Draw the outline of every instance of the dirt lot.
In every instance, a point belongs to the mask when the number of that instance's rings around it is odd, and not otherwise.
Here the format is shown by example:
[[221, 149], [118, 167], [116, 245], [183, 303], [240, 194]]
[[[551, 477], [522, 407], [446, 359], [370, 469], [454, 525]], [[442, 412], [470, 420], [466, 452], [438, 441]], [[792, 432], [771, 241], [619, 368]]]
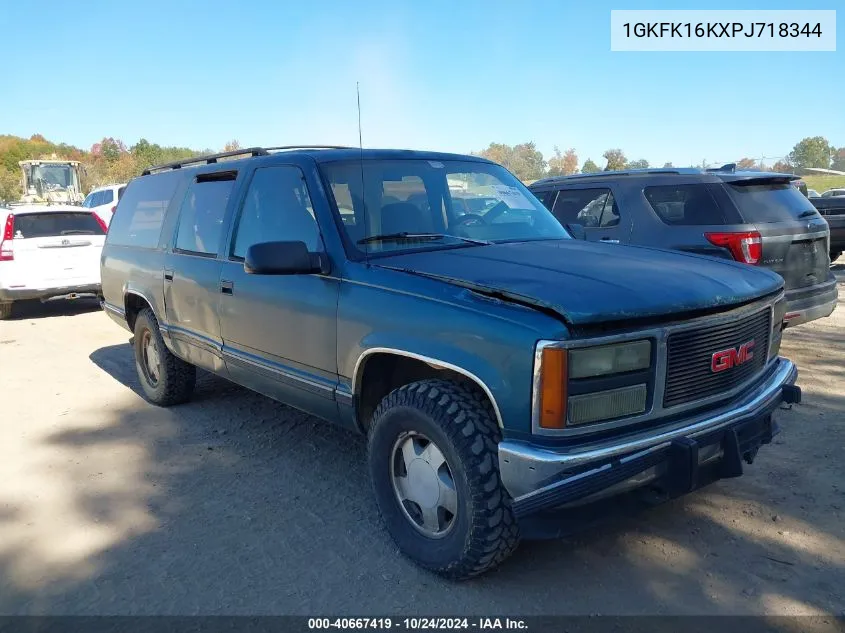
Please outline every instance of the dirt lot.
[[203, 376], [194, 403], [164, 411], [148, 404], [139, 396], [127, 334], [94, 307], [36, 306], [0, 326], [0, 447], [0, 614], [399, 614], [544, 614], [845, 613], [845, 264], [836, 265], [843, 300], [832, 317], [787, 333], [783, 353], [798, 362], [805, 403], [778, 415], [784, 431], [741, 479], [721, 482], [686, 498], [567, 540], [527, 543], [501, 570], [465, 584], [451, 584], [420, 570], [399, 555], [380, 523], [364, 468], [364, 445], [361, 439], [213, 377]]

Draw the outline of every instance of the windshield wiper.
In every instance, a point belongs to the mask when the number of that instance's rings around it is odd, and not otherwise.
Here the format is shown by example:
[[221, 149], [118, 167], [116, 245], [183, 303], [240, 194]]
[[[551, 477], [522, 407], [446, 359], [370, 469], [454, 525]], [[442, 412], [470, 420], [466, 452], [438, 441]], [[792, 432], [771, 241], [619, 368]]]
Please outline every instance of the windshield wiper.
[[809, 217], [814, 215], [818, 212], [815, 210], [807, 210], [798, 215], [798, 219]]
[[488, 245], [492, 242], [467, 238], [448, 234], [436, 233], [423, 233], [399, 232], [397, 233], [383, 234], [370, 236], [357, 241], [357, 244], [365, 244], [375, 242], [393, 241], [434, 240], [448, 238], [453, 238], [468, 243], [483, 245]]

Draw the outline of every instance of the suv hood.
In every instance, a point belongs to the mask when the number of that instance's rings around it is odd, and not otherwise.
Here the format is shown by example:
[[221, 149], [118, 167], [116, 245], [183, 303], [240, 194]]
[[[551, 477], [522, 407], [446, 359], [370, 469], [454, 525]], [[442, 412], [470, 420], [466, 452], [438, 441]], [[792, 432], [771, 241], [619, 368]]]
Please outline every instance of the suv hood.
[[578, 240], [552, 240], [503, 244], [392, 255], [372, 262], [379, 266], [435, 278], [451, 283], [556, 312], [575, 326], [675, 314], [746, 303], [778, 291], [784, 283], [775, 273], [726, 260], [642, 247], [597, 244]]

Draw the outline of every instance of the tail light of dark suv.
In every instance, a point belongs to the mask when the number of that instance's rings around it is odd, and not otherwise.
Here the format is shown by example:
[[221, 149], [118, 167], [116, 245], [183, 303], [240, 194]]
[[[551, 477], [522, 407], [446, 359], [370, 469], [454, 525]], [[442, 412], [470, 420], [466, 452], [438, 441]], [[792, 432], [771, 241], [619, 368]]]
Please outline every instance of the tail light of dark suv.
[[708, 232], [704, 234], [706, 239], [714, 245], [727, 248], [736, 261], [748, 264], [755, 265], [759, 264], [762, 256], [762, 241], [760, 233], [756, 231], [748, 232]]

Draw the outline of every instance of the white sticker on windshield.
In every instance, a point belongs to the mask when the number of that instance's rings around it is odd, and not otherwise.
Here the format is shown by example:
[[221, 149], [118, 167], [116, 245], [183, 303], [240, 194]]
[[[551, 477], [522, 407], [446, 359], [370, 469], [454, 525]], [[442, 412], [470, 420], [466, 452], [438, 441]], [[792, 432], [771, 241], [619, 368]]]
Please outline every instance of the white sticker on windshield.
[[430, 166], [433, 168], [437, 169], [441, 169], [445, 166], [442, 162], [432, 161], [428, 161]]
[[515, 187], [504, 185], [493, 185], [492, 187], [498, 197], [511, 209], [532, 209], [533, 206], [521, 191]]

